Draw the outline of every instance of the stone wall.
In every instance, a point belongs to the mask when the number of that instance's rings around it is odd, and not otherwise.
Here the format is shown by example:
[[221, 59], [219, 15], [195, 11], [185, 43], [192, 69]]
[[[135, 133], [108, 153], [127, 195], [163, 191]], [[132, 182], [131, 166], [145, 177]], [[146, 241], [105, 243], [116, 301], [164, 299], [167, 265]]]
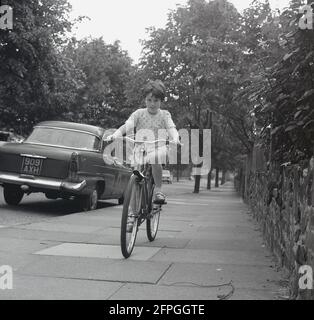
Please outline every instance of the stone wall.
[[251, 170], [251, 161], [249, 156], [240, 171], [236, 183], [236, 187], [242, 194], [246, 203], [250, 206], [253, 215], [261, 226], [266, 242], [268, 246], [277, 258], [281, 266], [289, 272], [290, 286], [290, 298], [295, 299], [314, 299], [314, 290], [300, 290], [298, 285], [300, 276], [299, 271], [300, 266], [304, 265], [308, 265], [314, 268], [314, 159], [301, 165], [285, 166], [273, 168], [265, 172], [255, 172]]

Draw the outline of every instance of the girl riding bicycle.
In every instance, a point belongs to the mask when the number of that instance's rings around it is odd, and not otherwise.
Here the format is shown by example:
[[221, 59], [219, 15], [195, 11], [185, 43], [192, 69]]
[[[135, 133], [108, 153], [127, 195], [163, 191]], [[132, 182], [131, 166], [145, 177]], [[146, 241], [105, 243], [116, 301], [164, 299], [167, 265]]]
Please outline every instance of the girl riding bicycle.
[[[179, 135], [170, 113], [166, 110], [161, 110], [161, 105], [165, 98], [166, 89], [164, 85], [160, 80], [150, 81], [144, 88], [145, 104], [147, 108], [139, 109], [132, 113], [128, 120], [112, 135], [107, 138], [109, 140], [114, 140], [128, 133], [133, 133], [135, 129], [138, 136], [139, 133], [143, 139], [143, 132], [147, 132], [146, 141], [152, 141], [157, 140], [161, 133], [162, 133], [166, 130], [170, 139], [175, 143], [180, 144]], [[154, 198], [154, 203], [159, 204], [164, 204], [166, 199], [164, 194], [162, 192], [162, 165], [166, 158], [167, 148], [163, 146], [156, 149], [154, 145], [148, 150], [146, 159], [152, 164], [152, 173], [155, 183]], [[135, 152], [135, 159], [140, 157], [136, 157], [136, 149]]]

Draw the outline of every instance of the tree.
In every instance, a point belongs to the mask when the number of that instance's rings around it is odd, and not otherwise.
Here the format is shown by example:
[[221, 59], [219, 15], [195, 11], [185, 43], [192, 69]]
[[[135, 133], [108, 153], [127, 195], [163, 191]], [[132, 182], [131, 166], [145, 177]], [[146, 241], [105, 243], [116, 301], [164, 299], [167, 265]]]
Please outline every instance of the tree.
[[[243, 52], [239, 49], [240, 25], [240, 16], [232, 4], [225, 1], [218, 1], [190, 0], [187, 5], [169, 13], [166, 29], [149, 29], [150, 39], [144, 42], [144, 54], [140, 65], [145, 72], [155, 78], [159, 78], [165, 82], [170, 92], [170, 98], [167, 103], [179, 125], [191, 129], [203, 129], [208, 128], [207, 114], [211, 110], [226, 116], [231, 112], [225, 106], [230, 106], [235, 93], [240, 85], [239, 77], [244, 73], [241, 68]], [[199, 192], [200, 176], [196, 176], [194, 192]]]
[[128, 104], [126, 94], [126, 87], [130, 80], [133, 69], [131, 64], [131, 60], [126, 52], [122, 50], [118, 41], [111, 45], [106, 45], [102, 38], [97, 39], [87, 39], [80, 41], [73, 40], [65, 50], [66, 56], [72, 59], [76, 68], [81, 71], [81, 81], [83, 85], [79, 91], [70, 111], [65, 116], [70, 120], [79, 122], [83, 121], [90, 124], [104, 126], [102, 127], [112, 128], [119, 125], [121, 121], [121, 114], [128, 110]]
[[61, 48], [65, 41], [66, 33], [71, 30], [72, 24], [68, 18], [68, 14], [71, 8], [67, 0], [28, 1], [24, 0], [18, 1], [8, 0], [1, 3], [13, 6], [14, 14], [13, 30], [0, 30], [0, 112], [1, 116], [0, 125], [13, 127], [18, 130], [24, 129], [26, 133], [30, 130], [33, 124], [43, 120], [55, 118], [67, 109], [69, 104], [73, 101], [76, 91], [80, 86], [80, 82], [70, 60], [61, 55]]
[[[293, 163], [308, 159], [313, 155], [314, 129], [314, 114], [313, 110], [314, 80], [313, 76], [314, 60], [314, 49], [313, 44], [314, 36], [312, 30], [303, 30], [298, 27], [301, 16], [299, 9], [302, 5], [301, 1], [292, 1], [289, 8], [276, 17], [278, 24], [264, 51], [265, 56], [270, 57], [268, 67], [256, 70], [256, 76], [252, 77], [244, 92], [249, 101], [256, 120], [256, 131], [261, 143], [268, 152], [270, 162], [275, 161], [282, 163], [293, 162]], [[257, 53], [257, 49], [253, 47], [253, 51]]]

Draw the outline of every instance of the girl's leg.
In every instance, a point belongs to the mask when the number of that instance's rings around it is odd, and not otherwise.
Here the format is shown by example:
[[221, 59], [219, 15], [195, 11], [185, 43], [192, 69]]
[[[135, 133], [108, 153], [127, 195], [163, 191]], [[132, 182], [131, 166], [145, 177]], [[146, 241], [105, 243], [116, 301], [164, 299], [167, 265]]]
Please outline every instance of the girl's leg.
[[161, 192], [162, 184], [162, 165], [160, 164], [152, 164], [152, 174], [154, 179], [155, 185], [155, 193], [157, 192]]
[[149, 153], [148, 158], [149, 156], [149, 162], [151, 163], [152, 167], [152, 174], [154, 179], [155, 185], [154, 196], [154, 202], [160, 204], [164, 204], [165, 202], [165, 195], [161, 193], [162, 185], [162, 163], [166, 163], [166, 148], [159, 148], [157, 152], [153, 152]]
[[165, 204], [166, 201], [165, 196], [161, 191], [162, 181], [162, 165], [158, 164], [153, 164], [152, 167], [152, 172], [155, 183], [155, 188], [153, 198], [153, 202], [156, 204], [161, 204], [159, 205]]

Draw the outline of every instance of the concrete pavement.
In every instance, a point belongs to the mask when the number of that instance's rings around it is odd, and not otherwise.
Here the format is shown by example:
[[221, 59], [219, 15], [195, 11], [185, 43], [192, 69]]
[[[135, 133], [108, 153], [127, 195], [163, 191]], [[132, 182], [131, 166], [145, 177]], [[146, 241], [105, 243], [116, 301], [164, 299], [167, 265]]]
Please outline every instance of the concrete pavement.
[[145, 228], [140, 229], [133, 255], [127, 260], [123, 259], [120, 250], [120, 222], [122, 206], [107, 207], [88, 213], [79, 213], [51, 218], [38, 222], [0, 228], [0, 265], [9, 265], [13, 267], [13, 290], [0, 290], [0, 299], [103, 299], [126, 300], [131, 299], [172, 300], [215, 300], [223, 298], [238, 299], [276, 299], [284, 293], [283, 282], [283, 275], [276, 266], [271, 254], [265, 247], [260, 231], [248, 213], [248, 209], [234, 191], [231, 183], [208, 192], [203, 184], [199, 195], [192, 194], [193, 184], [190, 180], [165, 186], [165, 190], [168, 195], [168, 204], [162, 212], [159, 231], [155, 242], [151, 243], [147, 240]]

